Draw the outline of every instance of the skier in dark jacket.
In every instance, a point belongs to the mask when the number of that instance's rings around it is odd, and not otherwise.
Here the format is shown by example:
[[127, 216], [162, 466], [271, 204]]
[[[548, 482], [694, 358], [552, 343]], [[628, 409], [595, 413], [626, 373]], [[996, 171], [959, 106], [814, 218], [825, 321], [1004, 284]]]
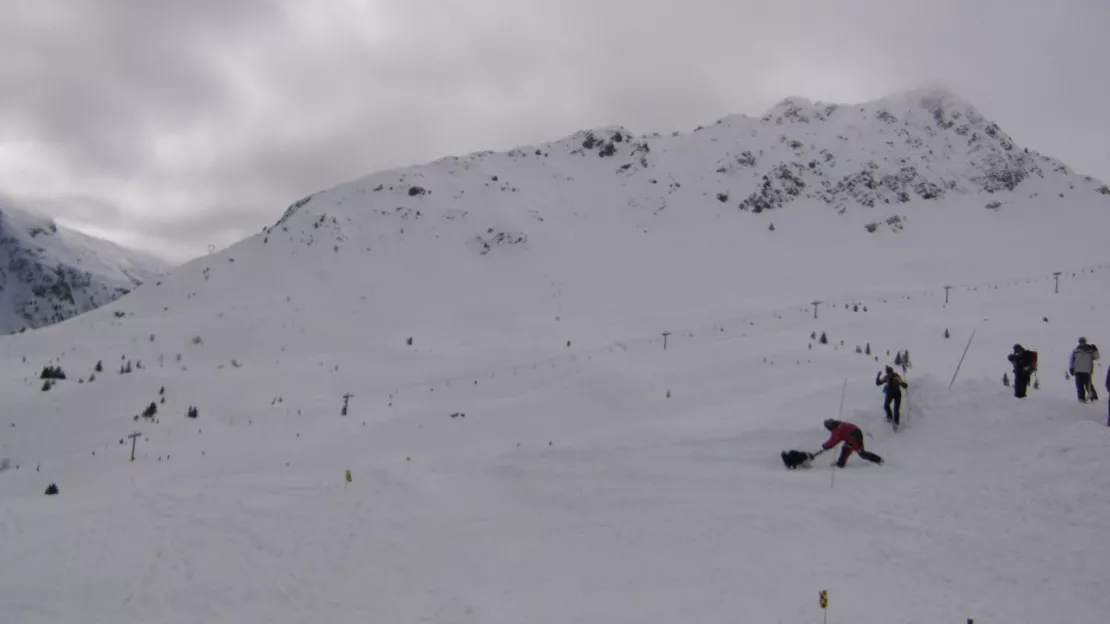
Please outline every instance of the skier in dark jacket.
[[854, 450], [863, 458], [877, 464], [882, 465], [883, 459], [879, 456], [865, 450], [862, 431], [856, 425], [832, 419], [828, 419], [823, 422], [825, 427], [831, 434], [829, 440], [824, 443], [819, 454], [834, 447], [839, 443], [843, 443], [841, 454], [835, 465], [840, 468], [844, 468], [848, 459]]
[[[891, 366], [886, 366], [885, 370], [886, 376], [877, 373], [875, 382], [877, 386], [885, 386], [883, 390], [885, 394], [884, 408], [887, 422], [892, 422], [895, 430], [900, 426], [900, 407], [902, 399], [901, 388], [908, 388], [908, 384], [897, 374]], [[893, 402], [894, 408], [892, 412], [891, 405]]]
[[1014, 344], [1013, 351], [1007, 358], [1012, 364], [1015, 378], [1014, 383], [1014, 395], [1018, 398], [1026, 398], [1027, 389], [1033, 374], [1036, 370], [1036, 357], [1035, 352], [1027, 350], [1019, 344]]
[[1097, 346], [1088, 343], [1086, 337], [1079, 337], [1077, 346], [1072, 352], [1069, 364], [1069, 372], [1074, 378], [1079, 402], [1098, 401], [1098, 396], [1092, 382], [1092, 375], [1094, 371], [1094, 363], [1101, 358]]

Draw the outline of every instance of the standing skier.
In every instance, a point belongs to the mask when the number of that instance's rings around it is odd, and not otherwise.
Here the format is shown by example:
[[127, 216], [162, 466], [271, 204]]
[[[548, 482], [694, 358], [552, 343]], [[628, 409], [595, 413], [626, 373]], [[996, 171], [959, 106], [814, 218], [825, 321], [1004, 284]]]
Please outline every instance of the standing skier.
[[[900, 407], [902, 399], [901, 388], [908, 388], [908, 384], [897, 374], [891, 366], [885, 366], [885, 376], [881, 376], [881, 373], [877, 373], [875, 381], [877, 386], [884, 386], [883, 391], [885, 394], [885, 398], [883, 407], [886, 414], [886, 422], [893, 422], [893, 427], [896, 431], [900, 424]], [[892, 402], [894, 406], [893, 413], [891, 407]]]
[[1012, 364], [1015, 378], [1014, 383], [1014, 396], [1018, 398], [1025, 398], [1030, 381], [1037, 368], [1037, 353], [1034, 351], [1027, 350], [1019, 344], [1014, 344], [1013, 351], [1007, 358]]
[[1100, 356], [1097, 346], [1088, 343], [1086, 337], [1079, 337], [1077, 347], [1072, 351], [1069, 368], [1070, 373], [1074, 378], [1079, 402], [1098, 401], [1098, 395], [1092, 383], [1091, 378], [1094, 371], [1094, 362], [1098, 360]]
[[832, 433], [829, 440], [824, 443], [819, 454], [834, 447], [837, 443], [843, 443], [841, 454], [835, 465], [844, 469], [847, 460], [853, 451], [858, 453], [861, 457], [869, 461], [881, 465], [884, 460], [879, 456], [865, 450], [862, 431], [856, 425], [832, 419], [825, 419], [824, 424], [825, 428]]

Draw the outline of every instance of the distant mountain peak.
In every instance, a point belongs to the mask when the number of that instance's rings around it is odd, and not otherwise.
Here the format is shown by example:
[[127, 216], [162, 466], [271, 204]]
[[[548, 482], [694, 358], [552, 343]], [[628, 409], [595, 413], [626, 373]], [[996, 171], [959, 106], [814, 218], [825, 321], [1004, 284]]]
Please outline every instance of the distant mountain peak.
[[38, 328], [59, 322], [116, 300], [146, 280], [170, 268], [169, 264], [148, 254], [132, 251], [109, 242], [58, 226], [52, 218], [0, 204], [0, 333], [9, 333]]
[[483, 151], [441, 158], [429, 164], [383, 171], [294, 202], [276, 225], [283, 227], [302, 212], [314, 219], [349, 212], [354, 204], [408, 236], [441, 217], [457, 225], [474, 220], [493, 221], [475, 228], [470, 237], [484, 253], [496, 245], [523, 245], [531, 233], [549, 228], [554, 211], [567, 210], [573, 216], [591, 206], [612, 211], [632, 209], [630, 218], [641, 219], [641, 210], [657, 216], [670, 206], [692, 214], [709, 208], [755, 214], [806, 205], [863, 220], [872, 233], [875, 223], [896, 223], [900, 232], [912, 207], [984, 195], [979, 206], [995, 210], [1008, 203], [1048, 196], [1058, 199], [1110, 194], [1106, 185], [1088, 176], [1077, 176], [1061, 162], [1015, 144], [1014, 139], [967, 100], [944, 86], [929, 85], [858, 103], [827, 103], [796, 95], [782, 99], [758, 118], [735, 114], [685, 133], [638, 135], [620, 124], [584, 129], [550, 142], [521, 146], [503, 152]]

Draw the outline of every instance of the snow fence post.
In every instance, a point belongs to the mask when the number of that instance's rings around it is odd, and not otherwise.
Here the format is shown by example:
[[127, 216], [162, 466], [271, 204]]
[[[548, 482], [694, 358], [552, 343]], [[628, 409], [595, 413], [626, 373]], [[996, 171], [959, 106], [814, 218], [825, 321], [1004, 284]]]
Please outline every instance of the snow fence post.
[[1055, 279], [1055, 294], [1058, 294], [1059, 290], [1059, 276], [1063, 273], [1059, 271], [1053, 273], [1053, 275]]
[[136, 432], [129, 435], [132, 440], [132, 447], [130, 459], [133, 462], [135, 459], [135, 451], [137, 439], [142, 433]]
[[974, 329], [971, 335], [960, 359], [953, 376], [948, 387], [949, 392], [952, 387], [960, 369], [965, 358], [971, 343], [974, 337], [976, 329], [975, 331]]
[[668, 331], [664, 331], [662, 334], [663, 338], [663, 349], [666, 350], [667, 346], [667, 340], [669, 336], [672, 334]]
[[949, 302], [949, 293], [953, 286], [947, 285], [945, 287], [944, 285], [946, 295], [945, 298], [945, 304], [947, 305]]
[[811, 302], [814, 307], [814, 319], [816, 320], [818, 317], [818, 306], [822, 302], [818, 300]]

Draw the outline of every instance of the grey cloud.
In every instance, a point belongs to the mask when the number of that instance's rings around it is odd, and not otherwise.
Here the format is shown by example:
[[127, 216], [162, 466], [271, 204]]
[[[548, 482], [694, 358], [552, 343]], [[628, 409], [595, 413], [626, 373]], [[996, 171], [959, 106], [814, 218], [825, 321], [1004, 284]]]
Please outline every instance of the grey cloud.
[[203, 210], [175, 212], [158, 211], [134, 212], [97, 197], [74, 195], [40, 196], [6, 197], [9, 204], [31, 211], [52, 216], [66, 226], [93, 230], [94, 235], [101, 231], [122, 233], [120, 243], [141, 250], [151, 252], [171, 260], [183, 261], [200, 253], [211, 244], [221, 248], [258, 231], [256, 216], [229, 205], [206, 206]]
[[128, 232], [132, 238], [202, 254], [211, 241], [221, 245], [271, 224], [294, 199], [377, 170], [430, 161], [448, 155], [550, 140], [586, 127], [619, 124], [638, 132], [688, 130], [734, 112], [757, 114], [783, 97], [796, 94], [833, 102], [868, 99], [924, 83], [944, 83], [973, 102], [1019, 140], [1098, 177], [1110, 178], [1110, 157], [1098, 137], [1110, 134], [1110, 90], [1101, 79], [1110, 48], [1101, 31], [1110, 20], [1110, 5], [1102, 0], [1064, 0], [1050, 5], [1022, 0], [903, 2], [890, 0], [802, 1], [784, 4], [705, 0], [670, 2], [643, 0], [397, 0], [386, 2], [228, 0], [5, 3], [0, 14], [0, 152], [18, 153], [22, 141], [33, 141], [48, 150], [60, 188], [28, 188], [0, 167], [0, 187], [67, 218]]
[[3, 135], [40, 140], [54, 144], [62, 157], [78, 163], [97, 162], [104, 167], [126, 171], [141, 171], [150, 155], [150, 140], [157, 134], [194, 121], [198, 115], [223, 116], [234, 105], [209, 67], [215, 60], [204, 43], [206, 38], [234, 37], [238, 28], [257, 22], [265, 24], [264, 3], [247, 1], [153, 2], [135, 1], [26, 4], [4, 10], [0, 33], [4, 48], [17, 53], [0, 55], [0, 74], [6, 86], [0, 101], [0, 112], [10, 121], [3, 126]]

